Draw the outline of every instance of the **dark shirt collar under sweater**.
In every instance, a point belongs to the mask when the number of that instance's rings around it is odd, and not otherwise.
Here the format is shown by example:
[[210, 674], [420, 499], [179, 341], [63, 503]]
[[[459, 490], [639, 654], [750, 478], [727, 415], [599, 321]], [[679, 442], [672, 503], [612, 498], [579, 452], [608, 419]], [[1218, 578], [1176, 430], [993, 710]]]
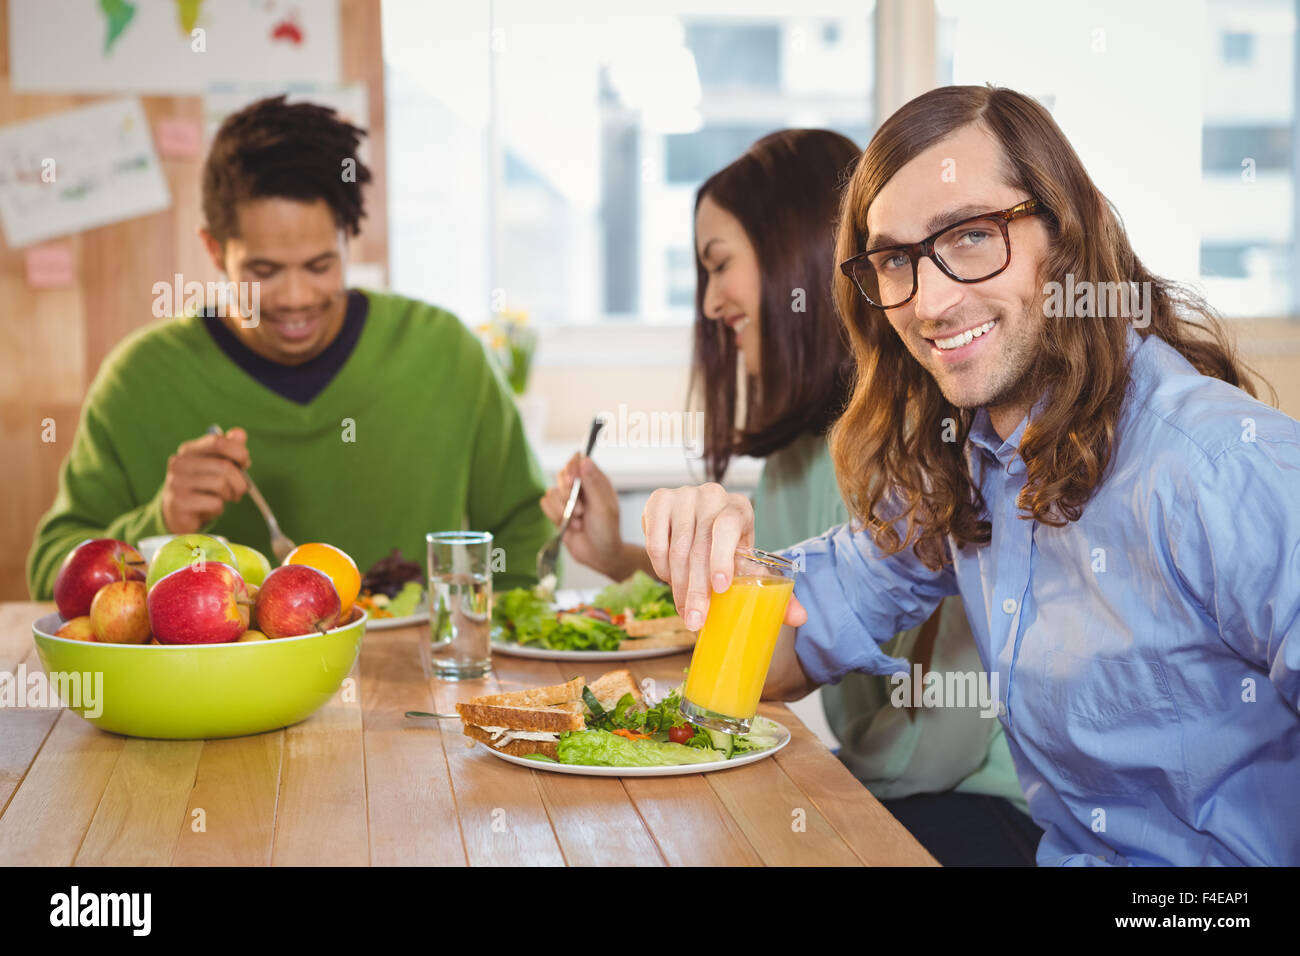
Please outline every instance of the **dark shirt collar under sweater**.
[[339, 334], [322, 352], [306, 362], [293, 366], [280, 364], [255, 353], [241, 343], [218, 317], [206, 313], [201, 317], [211, 337], [228, 358], [258, 382], [283, 397], [301, 405], [308, 405], [325, 389], [345, 364], [360, 337], [368, 312], [368, 298], [358, 290], [348, 290], [344, 322]]

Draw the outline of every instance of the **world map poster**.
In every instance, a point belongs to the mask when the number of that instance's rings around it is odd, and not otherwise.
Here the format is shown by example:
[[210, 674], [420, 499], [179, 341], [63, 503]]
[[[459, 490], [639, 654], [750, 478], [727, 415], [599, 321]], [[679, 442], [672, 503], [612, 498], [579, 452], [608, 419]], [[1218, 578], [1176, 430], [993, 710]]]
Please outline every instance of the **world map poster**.
[[181, 95], [201, 94], [215, 81], [229, 82], [233, 75], [247, 83], [331, 85], [340, 81], [340, 30], [338, 0], [9, 0], [11, 85], [14, 92], [103, 93], [113, 91]]

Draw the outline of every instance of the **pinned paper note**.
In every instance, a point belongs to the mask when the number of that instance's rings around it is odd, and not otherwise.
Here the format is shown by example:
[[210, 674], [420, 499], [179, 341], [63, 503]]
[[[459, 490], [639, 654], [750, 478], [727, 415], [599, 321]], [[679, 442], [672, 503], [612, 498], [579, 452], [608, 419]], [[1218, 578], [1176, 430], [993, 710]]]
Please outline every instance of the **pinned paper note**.
[[72, 287], [75, 283], [74, 257], [71, 244], [67, 242], [59, 242], [40, 245], [29, 248], [24, 255], [27, 284], [33, 289], [48, 289]]
[[166, 209], [171, 199], [154, 148], [140, 99], [130, 98], [103, 102], [0, 127], [0, 217], [9, 247], [14, 248]]
[[181, 160], [193, 160], [198, 158], [202, 151], [202, 140], [201, 125], [198, 121], [182, 117], [164, 117], [155, 124], [155, 140], [160, 157], [164, 159]]

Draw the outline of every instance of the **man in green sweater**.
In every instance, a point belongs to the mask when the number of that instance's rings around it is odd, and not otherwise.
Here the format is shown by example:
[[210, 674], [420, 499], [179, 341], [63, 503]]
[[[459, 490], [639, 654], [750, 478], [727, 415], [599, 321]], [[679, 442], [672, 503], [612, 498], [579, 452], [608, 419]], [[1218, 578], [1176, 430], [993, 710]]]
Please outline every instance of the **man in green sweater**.
[[[38, 526], [26, 569], [32, 597], [49, 600], [62, 559], [84, 538], [113, 537], [134, 544], [146, 536], [200, 531], [218, 534], [270, 554], [269, 530], [251, 499], [241, 469], [248, 469], [290, 539], [329, 542], [350, 553], [362, 571], [395, 548], [423, 562], [425, 532], [469, 528], [494, 533], [496, 589], [535, 584], [535, 559], [551, 528], [538, 503], [546, 488], [510, 393], [476, 337], [452, 313], [398, 296], [345, 289], [346, 235], [356, 235], [364, 213], [361, 190], [371, 174], [355, 156], [363, 131], [338, 119], [331, 110], [277, 98], [260, 101], [227, 118], [216, 136], [203, 171], [204, 239], [212, 259], [232, 282], [257, 284], [256, 315], [234, 311], [160, 320], [127, 337], [106, 359], [87, 395], [72, 449], [62, 465], [55, 502]], [[206, 434], [214, 422], [226, 429], [222, 435]]]

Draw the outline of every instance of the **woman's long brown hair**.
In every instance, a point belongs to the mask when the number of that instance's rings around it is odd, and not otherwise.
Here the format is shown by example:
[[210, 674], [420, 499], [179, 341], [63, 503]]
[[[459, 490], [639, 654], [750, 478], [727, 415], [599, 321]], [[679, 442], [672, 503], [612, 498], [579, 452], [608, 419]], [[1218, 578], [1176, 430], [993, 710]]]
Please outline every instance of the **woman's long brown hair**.
[[703, 301], [708, 276], [697, 252], [696, 312], [691, 393], [702, 392], [704, 408], [703, 454], [710, 480], [722, 481], [732, 455], [766, 457], [806, 433], [825, 434], [845, 406], [852, 384], [852, 355], [831, 295], [836, 218], [842, 190], [861, 152], [852, 141], [837, 133], [815, 129], [791, 129], [774, 132], [757, 141], [739, 158], [704, 182], [697, 192], [695, 207], [707, 196], [739, 220], [756, 252], [761, 278], [760, 314], [750, 318], [760, 323], [760, 375], [746, 378], [744, 423], [737, 421], [738, 393], [737, 351], [733, 333], [723, 323], [704, 316]]
[[[935, 89], [912, 100], [891, 116], [874, 135], [843, 197], [835, 261], [845, 261], [867, 248], [866, 212], [885, 184], [916, 155], [968, 124], [981, 123], [1003, 148], [1003, 181], [1044, 203], [1051, 247], [1040, 269], [1040, 285], [1073, 275], [1075, 283], [1150, 283], [1150, 324], [1137, 334], [1159, 336], [1202, 372], [1257, 395], [1250, 370], [1240, 362], [1220, 319], [1198, 294], [1149, 272], [1135, 254], [1117, 214], [1090, 179], [1079, 158], [1046, 109], [1024, 94], [993, 87], [957, 86]], [[947, 560], [945, 544], [950, 535], [956, 547], [989, 542], [992, 528], [981, 517], [985, 506], [962, 451], [976, 411], [948, 403], [931, 375], [911, 355], [881, 310], [867, 304], [850, 279], [837, 271], [833, 278], [834, 298], [848, 332], [857, 364], [855, 386], [847, 408], [831, 433], [832, 454], [843, 497], [887, 555], [909, 546], [926, 566], [937, 571]], [[1045, 321], [1029, 383], [1050, 399], [1024, 430], [1018, 451], [1026, 466], [1026, 484], [1016, 501], [1022, 517], [1059, 527], [1077, 519], [1107, 471], [1129, 379], [1126, 344], [1129, 317], [1116, 316]], [[944, 419], [953, 419], [956, 440], [944, 435]]]

